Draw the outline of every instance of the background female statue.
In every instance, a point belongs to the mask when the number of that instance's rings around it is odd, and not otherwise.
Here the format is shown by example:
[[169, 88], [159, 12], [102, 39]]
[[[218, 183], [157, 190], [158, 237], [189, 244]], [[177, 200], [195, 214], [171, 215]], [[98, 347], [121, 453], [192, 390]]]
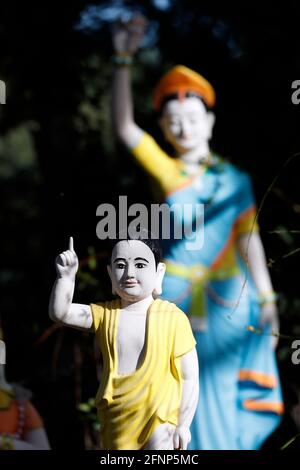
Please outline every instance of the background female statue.
[[[170, 240], [163, 240], [165, 261], [167, 270], [163, 286], [163, 298], [176, 303], [190, 318], [196, 340], [200, 369], [200, 399], [191, 430], [192, 436], [191, 449], [257, 449], [280, 422], [283, 406], [274, 350], [277, 340], [268, 333], [278, 332], [278, 319], [275, 296], [266, 264], [266, 260], [255, 217], [255, 203], [249, 176], [210, 151], [210, 143], [215, 117], [212, 111], [215, 101], [215, 90], [202, 76], [184, 66], [176, 66], [161, 79], [154, 92], [154, 108], [159, 116], [159, 124], [166, 140], [175, 150], [175, 159], [166, 154], [151, 137], [140, 128], [134, 120], [130, 81], [130, 65], [145, 31], [145, 19], [136, 15], [129, 22], [116, 24], [113, 34], [114, 55], [113, 106], [113, 117], [117, 135], [147, 172], [158, 181], [169, 205], [204, 204], [204, 244], [197, 250], [188, 250], [184, 236], [180, 241], [171, 235]], [[181, 210], [173, 215], [178, 225], [195, 224], [192, 213], [188, 221], [183, 219]], [[197, 230], [203, 229], [198, 220]]]

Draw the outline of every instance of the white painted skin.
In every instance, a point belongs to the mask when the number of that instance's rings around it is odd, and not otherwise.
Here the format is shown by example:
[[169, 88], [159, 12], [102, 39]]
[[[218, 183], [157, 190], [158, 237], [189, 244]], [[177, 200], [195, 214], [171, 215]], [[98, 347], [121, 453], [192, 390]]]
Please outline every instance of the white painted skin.
[[[112, 282], [112, 290], [121, 297], [121, 309], [117, 335], [118, 367], [118, 374], [130, 374], [138, 368], [143, 358], [145, 343], [145, 332], [147, 311], [156, 296], [160, 294], [165, 268], [164, 263], [158, 263], [156, 268], [154, 254], [147, 245], [141, 241], [135, 240], [122, 240], [114, 246], [108, 271]], [[189, 429], [197, 406], [199, 391], [198, 360], [195, 348], [179, 358], [182, 377], [182, 396], [179, 413], [178, 426], [176, 427], [168, 423], [161, 424], [155, 430], [146, 445], [147, 450], [186, 449], [191, 437]], [[91, 331], [92, 325], [92, 313], [89, 305], [72, 303], [78, 262], [71, 237], [69, 243], [69, 249], [59, 255], [56, 259], [57, 278], [52, 289], [49, 305], [49, 314], [51, 319], [75, 328]]]
[[161, 287], [163, 276], [165, 272], [165, 265], [160, 263], [156, 266], [154, 254], [146, 244], [137, 240], [123, 240], [116, 244], [112, 252], [111, 263], [107, 268], [112, 284], [112, 289], [121, 299], [121, 303], [122, 307], [118, 324], [117, 346], [118, 354], [118, 374], [131, 374], [138, 368], [142, 361], [144, 356], [145, 337], [147, 313], [149, 307], [154, 300], [152, 294], [156, 290], [161, 292]]
[[108, 272], [112, 283], [112, 289], [118, 294], [121, 299], [123, 308], [134, 302], [148, 298], [152, 298], [152, 294], [155, 289], [161, 292], [162, 279], [165, 272], [165, 263], [160, 263], [156, 266], [154, 255], [150, 248], [144, 242], [137, 240], [122, 240], [114, 246], [111, 258], [111, 264], [108, 268]]
[[180, 159], [187, 164], [197, 164], [206, 160], [210, 152], [209, 145], [209, 141], [212, 137], [212, 133], [215, 117], [213, 113], [207, 111], [202, 101], [196, 97], [188, 97], [180, 101], [177, 99], [173, 99], [164, 104], [162, 116], [159, 122], [166, 140], [172, 145]]

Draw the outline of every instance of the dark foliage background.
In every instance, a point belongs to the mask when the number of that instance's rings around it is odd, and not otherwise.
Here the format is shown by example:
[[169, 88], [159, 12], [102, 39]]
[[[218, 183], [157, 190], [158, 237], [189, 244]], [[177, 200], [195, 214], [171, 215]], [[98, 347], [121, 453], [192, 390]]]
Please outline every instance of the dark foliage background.
[[106, 243], [96, 239], [96, 207], [103, 202], [118, 203], [118, 195], [128, 195], [128, 202], [152, 203], [152, 195], [147, 177], [113, 137], [110, 119], [111, 54], [110, 23], [118, 14], [138, 9], [148, 16], [150, 24], [144, 47], [138, 55], [133, 70], [134, 94], [137, 122], [161, 140], [151, 109], [151, 93], [157, 80], [169, 66], [182, 63], [200, 72], [212, 82], [217, 92], [217, 122], [213, 141], [214, 149], [251, 173], [258, 202], [262, 200], [274, 178], [279, 177], [269, 192], [260, 214], [260, 225], [275, 287], [280, 295], [279, 301], [282, 331], [278, 354], [288, 411], [283, 424], [267, 445], [277, 449], [297, 432], [289, 412], [299, 398], [299, 365], [293, 365], [291, 359], [293, 338], [300, 337], [299, 248], [300, 197], [298, 184], [300, 165], [297, 155], [284, 167], [290, 156], [300, 151], [299, 130], [300, 107], [291, 103], [291, 83], [300, 77], [299, 39], [300, 5], [298, 1], [274, 2], [269, 1], [219, 2], [215, 1], [151, 0], [136, 2], [118, 0], [94, 4], [84, 1], [63, 2], [47, 1], [36, 3], [11, 1], [0, 6], [0, 77], [7, 85], [7, 104], [0, 106], [0, 216], [1, 223], [0, 268], [0, 313], [6, 336], [8, 363], [8, 379], [21, 382], [32, 389], [34, 402], [43, 416], [53, 449], [93, 447], [92, 414], [79, 412], [78, 405], [95, 395], [99, 373], [93, 338], [82, 333], [53, 326], [48, 318], [47, 307], [50, 290], [55, 277], [54, 257], [65, 248], [69, 235], [73, 235], [81, 264], [76, 293], [76, 302], [101, 301], [110, 295], [105, 266]]

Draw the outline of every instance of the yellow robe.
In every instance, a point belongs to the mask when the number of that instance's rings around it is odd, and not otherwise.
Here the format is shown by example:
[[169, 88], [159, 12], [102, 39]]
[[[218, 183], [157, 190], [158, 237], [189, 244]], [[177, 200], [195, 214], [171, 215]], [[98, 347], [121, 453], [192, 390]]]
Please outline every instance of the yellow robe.
[[103, 377], [96, 398], [96, 404], [101, 425], [100, 435], [103, 448], [110, 450], [137, 450], [143, 448], [158, 425], [166, 422], [177, 425], [182, 393], [182, 378], [180, 370], [180, 363], [177, 359], [194, 348], [196, 343], [188, 319], [185, 314], [170, 302], [157, 299], [150, 306], [147, 313], [146, 336], [146, 347], [143, 361], [140, 367], [133, 373], [124, 375], [118, 375], [118, 364], [117, 341], [118, 323], [121, 307], [120, 300], [91, 305], [93, 316], [93, 327], [95, 331], [97, 341], [103, 356]]

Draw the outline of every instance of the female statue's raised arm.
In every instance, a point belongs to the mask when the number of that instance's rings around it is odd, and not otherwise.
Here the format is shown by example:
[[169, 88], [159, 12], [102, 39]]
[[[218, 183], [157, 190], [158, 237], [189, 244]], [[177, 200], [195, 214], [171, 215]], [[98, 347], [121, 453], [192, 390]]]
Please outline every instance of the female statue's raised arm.
[[115, 66], [113, 81], [112, 106], [112, 115], [114, 127], [118, 136], [127, 147], [132, 148], [137, 145], [143, 133], [142, 129], [139, 128], [134, 121], [133, 108], [133, 103], [131, 91], [130, 74], [130, 65], [134, 54], [138, 48], [144, 34], [146, 23], [145, 19], [140, 15], [135, 15], [129, 22], [125, 23], [119, 22], [114, 25], [112, 39], [115, 52], [113, 59]]

